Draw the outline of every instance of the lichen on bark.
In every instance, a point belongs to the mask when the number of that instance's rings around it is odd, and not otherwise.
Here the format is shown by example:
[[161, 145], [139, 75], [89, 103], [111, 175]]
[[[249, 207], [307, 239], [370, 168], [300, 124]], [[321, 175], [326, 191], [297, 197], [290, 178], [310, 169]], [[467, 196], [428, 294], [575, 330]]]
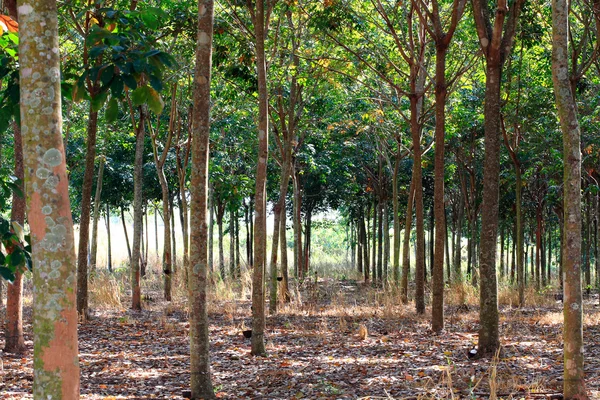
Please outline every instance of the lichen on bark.
[[68, 192], [68, 184], [63, 146], [60, 89], [59, 51], [56, 1], [38, 1], [18, 2], [20, 29], [19, 58], [20, 64], [21, 118], [24, 154], [28, 220], [30, 224], [32, 241], [34, 309], [33, 331], [34, 335], [34, 380], [33, 393], [34, 399], [79, 399], [79, 375], [75, 297], [76, 278], [73, 227]]

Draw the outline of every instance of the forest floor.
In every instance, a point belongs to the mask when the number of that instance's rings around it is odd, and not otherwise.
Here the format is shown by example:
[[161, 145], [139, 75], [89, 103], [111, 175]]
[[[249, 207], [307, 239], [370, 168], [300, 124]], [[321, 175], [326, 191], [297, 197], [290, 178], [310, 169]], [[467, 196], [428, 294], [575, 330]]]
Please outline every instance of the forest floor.
[[[451, 304], [446, 307], [446, 329], [441, 335], [433, 335], [429, 327], [429, 314], [418, 316], [411, 305], [403, 306], [396, 296], [387, 295], [355, 281], [321, 280], [318, 285], [310, 284], [292, 294], [295, 301], [267, 319], [267, 357], [251, 357], [250, 340], [243, 337], [242, 330], [251, 327], [250, 302], [244, 294], [242, 300], [212, 300], [210, 306], [211, 361], [214, 387], [219, 399], [488, 399], [495, 393], [499, 399], [542, 399], [561, 398], [562, 382], [562, 303], [551, 296], [537, 296], [537, 304], [520, 310], [503, 304], [500, 313], [502, 353], [496, 360], [471, 360], [466, 356], [477, 340], [478, 311], [476, 306], [460, 307]], [[103, 307], [95, 310], [93, 319], [79, 326], [79, 338], [82, 399], [182, 399], [189, 385], [189, 351], [187, 311], [184, 301], [162, 302], [158, 293], [146, 299], [146, 309], [139, 313], [120, 307]], [[31, 398], [32, 370], [31, 308], [26, 306], [25, 328], [28, 351], [18, 356], [3, 354], [4, 369], [0, 374], [0, 399]], [[585, 326], [587, 388], [591, 398], [600, 398], [600, 313], [597, 296], [586, 301]], [[447, 292], [451, 300], [456, 290]], [[472, 293], [470, 302], [476, 304]]]

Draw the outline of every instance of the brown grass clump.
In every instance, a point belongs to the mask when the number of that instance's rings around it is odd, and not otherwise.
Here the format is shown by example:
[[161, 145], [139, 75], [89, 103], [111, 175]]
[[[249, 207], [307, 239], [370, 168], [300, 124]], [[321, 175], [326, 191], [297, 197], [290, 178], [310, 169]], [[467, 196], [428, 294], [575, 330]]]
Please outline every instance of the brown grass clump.
[[456, 282], [451, 284], [447, 292], [446, 301], [448, 305], [463, 306], [465, 305], [470, 306], [475, 306], [479, 304], [479, 295], [477, 289], [471, 284], [468, 282], [461, 281], [463, 282]]
[[111, 274], [107, 271], [103, 270], [97, 270], [93, 279], [90, 279], [90, 286], [89, 297], [90, 303], [93, 308], [106, 309], [122, 309], [122, 291], [123, 287], [117, 276]]

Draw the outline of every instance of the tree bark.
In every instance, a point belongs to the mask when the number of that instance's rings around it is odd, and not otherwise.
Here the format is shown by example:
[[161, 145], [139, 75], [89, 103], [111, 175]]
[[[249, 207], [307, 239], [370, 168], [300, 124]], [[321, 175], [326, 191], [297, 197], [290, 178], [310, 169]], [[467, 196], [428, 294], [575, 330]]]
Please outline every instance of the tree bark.
[[267, 251], [266, 246], [266, 192], [267, 170], [269, 124], [268, 105], [268, 94], [266, 70], [265, 39], [267, 28], [266, 24], [268, 12], [265, 8], [264, 0], [257, 0], [254, 9], [250, 10], [253, 17], [256, 48], [255, 46], [259, 101], [258, 145], [255, 196], [254, 257], [254, 266], [252, 286], [252, 332], [251, 355], [266, 355], [264, 339], [265, 320], [264, 275]]
[[413, 208], [415, 192], [415, 184], [414, 169], [409, 190], [405, 222], [405, 231], [403, 241], [403, 263], [402, 268], [401, 291], [401, 299], [403, 304], [408, 304], [408, 278], [410, 270], [410, 238], [413, 215]]
[[210, 371], [209, 333], [207, 309], [207, 280], [209, 267], [208, 250], [207, 202], [209, 197], [208, 176], [210, 125], [210, 83], [211, 79], [213, 24], [214, 5], [212, 0], [199, 0], [198, 9], [198, 35], [197, 39], [193, 97], [194, 103], [191, 179], [190, 192], [191, 196], [190, 207], [190, 269], [188, 286], [189, 290], [190, 318], [190, 360], [191, 382], [191, 398], [196, 400], [215, 398]]
[[[7, 288], [6, 322], [5, 331], [5, 346], [3, 351], [6, 353], [21, 354], [26, 350], [23, 333], [23, 301], [22, 297], [23, 285], [23, 272], [18, 269], [15, 273], [15, 280]], [[19, 185], [24, 194], [24, 171], [23, 142], [20, 127], [15, 123], [13, 124], [14, 136], [14, 151], [15, 167], [14, 171], [15, 175], [19, 180]], [[11, 221], [18, 223], [22, 228], [25, 222], [26, 200], [24, 196], [13, 193], [12, 199], [11, 216]], [[10, 14], [14, 17], [16, 12]], [[2, 297], [0, 293], [0, 303]]]
[[96, 149], [96, 140], [98, 124], [98, 113], [92, 109], [91, 102], [90, 105], [87, 130], [87, 139], [85, 169], [82, 186], [81, 209], [79, 229], [79, 236], [77, 266], [77, 311], [83, 321], [89, 320], [88, 291], [88, 268], [89, 234], [91, 200], [95, 165]]
[[[142, 306], [141, 301], [140, 276], [140, 260], [143, 208], [143, 196], [142, 192], [143, 178], [144, 139], [145, 135], [145, 113], [140, 106], [139, 111], [140, 115], [136, 133], [136, 145], [134, 167], [134, 209], [132, 254], [130, 267], [131, 271], [132, 299], [132, 310], [141, 310]], [[145, 230], [148, 232], [148, 225]]]
[[62, 132], [60, 63], [57, 8], [55, 0], [32, 0], [27, 2], [18, 1], [20, 32], [19, 52], [21, 127], [23, 142], [28, 220], [31, 228], [34, 299], [33, 304], [34, 366], [33, 398], [38, 399], [79, 399], [79, 376], [76, 293], [77, 274], [72, 217], [69, 198], [65, 151], [62, 139]]
[[515, 31], [523, 0], [518, 0], [508, 8], [506, 0], [499, 0], [492, 25], [487, 0], [477, 0], [473, 2], [476, 26], [481, 46], [486, 58], [486, 86], [484, 112], [484, 141], [485, 145], [482, 210], [482, 225], [480, 243], [480, 307], [479, 354], [483, 356], [493, 356], [500, 345], [498, 328], [499, 320], [497, 301], [496, 261], [498, 220], [500, 135], [501, 108], [500, 95], [503, 64], [511, 50]]
[[129, 238], [126, 221], [125, 216], [124, 208], [122, 205], [120, 208], [121, 215], [121, 219], [123, 227], [126, 245], [127, 245], [128, 257], [129, 263], [131, 263], [131, 258], [132, 256], [130, 243]]
[[106, 218], [107, 240], [107, 265], [109, 272], [113, 273], [112, 262], [112, 240], [110, 226], [110, 207], [108, 203], [106, 205]]
[[[98, 233], [98, 227], [100, 212], [100, 207], [102, 187], [104, 170], [106, 159], [104, 156], [101, 156], [99, 160], [99, 167], [96, 186], [96, 190], [94, 200], [94, 208], [92, 222], [92, 231], [90, 263], [90, 269], [95, 272], [96, 266], [97, 255]], [[131, 255], [129, 251], [129, 256], [131, 259]]]
[[581, 279], [581, 171], [580, 128], [577, 118], [576, 106], [570, 84], [568, 62], [569, 6], [567, 0], [553, 0], [552, 5], [553, 32], [552, 71], [556, 103], [563, 139], [564, 185], [564, 236], [565, 242], [563, 246], [564, 296], [564, 322], [563, 331], [564, 353], [564, 374], [563, 393], [565, 399], [588, 399], [584, 378], [583, 333]]

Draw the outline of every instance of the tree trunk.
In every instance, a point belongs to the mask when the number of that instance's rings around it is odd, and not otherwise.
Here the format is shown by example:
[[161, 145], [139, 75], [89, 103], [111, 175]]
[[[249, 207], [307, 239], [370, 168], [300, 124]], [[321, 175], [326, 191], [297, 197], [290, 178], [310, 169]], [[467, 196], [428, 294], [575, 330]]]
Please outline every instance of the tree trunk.
[[234, 211], [230, 210], [229, 213], [229, 237], [230, 241], [229, 252], [229, 263], [230, 277], [233, 283], [235, 276], [235, 220]]
[[359, 221], [360, 227], [360, 233], [362, 245], [363, 261], [363, 271], [364, 275], [365, 283], [369, 282], [370, 276], [370, 272], [369, 253], [367, 243], [367, 230], [365, 224], [365, 218], [364, 213], [362, 213]]
[[18, 1], [20, 30], [19, 55], [21, 126], [25, 167], [25, 176], [27, 200], [27, 213], [31, 232], [33, 271], [33, 294], [34, 370], [33, 395], [35, 399], [56, 399], [71, 400], [79, 399], [79, 375], [76, 296], [77, 270], [74, 248], [74, 238], [68, 188], [65, 151], [62, 139], [60, 60], [59, 48], [58, 23], [56, 2], [52, 0], [33, 0], [26, 2]]
[[130, 243], [128, 233], [126, 221], [125, 217], [124, 208], [123, 206], [120, 207], [121, 215], [121, 219], [124, 231], [126, 246], [127, 244], [128, 258], [130, 264], [131, 262], [131, 258], [132, 256]]
[[579, 400], [588, 398], [585, 386], [584, 375], [583, 331], [582, 310], [581, 273], [581, 169], [580, 130], [574, 97], [570, 87], [568, 62], [569, 58], [568, 47], [568, 22], [569, 6], [567, 0], [552, 0], [553, 34], [552, 72], [557, 109], [563, 138], [564, 186], [564, 234], [565, 242], [563, 246], [564, 296], [564, 324], [563, 328], [564, 356], [564, 398], [568, 400], [575, 399]]
[[[496, 264], [498, 217], [499, 180], [500, 130], [500, 110], [501, 64], [488, 59], [486, 75], [485, 116], [485, 153], [484, 160], [483, 197], [481, 208], [482, 222], [480, 241], [479, 277], [480, 289], [480, 324], [478, 350], [482, 355], [493, 356], [500, 345], [498, 328], [499, 322], [497, 299]], [[473, 274], [475, 277], [476, 273], [473, 267]], [[472, 234], [476, 234], [473, 229]]]
[[103, 178], [104, 170], [106, 159], [104, 156], [101, 156], [99, 160], [99, 167], [96, 186], [96, 190], [94, 200], [94, 207], [92, 223], [92, 237], [91, 244], [90, 267], [91, 271], [95, 271], [96, 267], [97, 254], [98, 232], [98, 227], [100, 212], [100, 207]]
[[[432, 330], [439, 333], [444, 327], [444, 249], [446, 233], [445, 220], [444, 182], [445, 156], [444, 152], [445, 140], [445, 103], [447, 91], [445, 75], [446, 65], [446, 55], [447, 47], [438, 44], [436, 54], [436, 72], [435, 76], [436, 82], [435, 92], [436, 100], [435, 155], [434, 174], [434, 196], [435, 238], [435, 246], [433, 262], [432, 282]], [[431, 228], [433, 233], [433, 225]]]
[[505, 239], [505, 229], [503, 224], [500, 228], [500, 280], [502, 281], [504, 277], [504, 259]]
[[289, 286], [288, 258], [287, 251], [286, 222], [286, 215], [284, 210], [280, 225], [280, 236], [281, 258], [281, 268], [283, 276], [282, 283], [282, 295], [283, 301], [287, 303], [290, 301]]
[[217, 212], [216, 219], [217, 217], [218, 239], [219, 261], [219, 271], [221, 279], [225, 280], [226, 276], [224, 256], [224, 241], [223, 229], [224, 207], [222, 204], [219, 204], [217, 208]]
[[255, 47], [259, 102], [258, 144], [255, 195], [254, 258], [254, 269], [252, 285], [252, 332], [251, 355], [266, 355], [264, 339], [265, 319], [264, 273], [265, 269], [267, 252], [266, 245], [267, 234], [266, 225], [266, 192], [267, 170], [269, 124], [268, 105], [268, 94], [266, 70], [265, 40], [267, 30], [266, 21], [269, 13], [265, 9], [264, 0], [257, 0], [254, 9], [253, 16], [255, 39]]
[[400, 144], [397, 139], [397, 149], [394, 166], [392, 181], [392, 197], [393, 219], [393, 238], [394, 236], [393, 245], [393, 275], [394, 283], [397, 287], [400, 281], [400, 225], [399, 204], [398, 181], [399, 169], [401, 157], [401, 149]]
[[[170, 224], [171, 216], [169, 204], [169, 199], [170, 197], [168, 185], [162, 163], [160, 165], [156, 165], [157, 173], [161, 187], [162, 198], [163, 218], [163, 247], [162, 268], [164, 284], [164, 299], [167, 301], [171, 301], [172, 278], [172, 262], [171, 239], [171, 233]], [[158, 237], [158, 232], [156, 232], [156, 236]]]
[[174, 201], [174, 195], [169, 197], [170, 220], [171, 226], [170, 233], [171, 231], [171, 240], [172, 262], [172, 275], [177, 274], [177, 258], [176, 243], [175, 224]]
[[85, 321], [89, 318], [88, 291], [88, 268], [89, 234], [90, 214], [96, 152], [96, 140], [98, 124], [98, 112], [94, 111], [90, 102], [87, 130], [87, 139], [85, 168], [82, 186], [81, 209], [79, 229], [79, 236], [77, 266], [77, 311], [83, 321]]
[[457, 221], [457, 225], [456, 242], [454, 254], [454, 282], [462, 282], [463, 280], [461, 264], [462, 264], [462, 233], [464, 214], [464, 197], [460, 195], [458, 211]]
[[[269, 310], [272, 315], [277, 312], [277, 289], [278, 285], [277, 260], [277, 254], [280, 249], [279, 242], [281, 234], [280, 224], [285, 225], [286, 214], [285, 205], [285, 201], [289, 184], [291, 165], [289, 161], [291, 158], [291, 147], [288, 155], [288, 146], [287, 142], [282, 159], [282, 168], [280, 177], [279, 198], [274, 207], [274, 224], [273, 237], [271, 249], [270, 272], [271, 272], [270, 281], [271, 285]], [[282, 246], [282, 252], [284, 251]]]
[[378, 229], [378, 215], [379, 209], [377, 199], [375, 195], [373, 195], [373, 220], [371, 232], [372, 241], [371, 250], [371, 255], [372, 265], [371, 269], [374, 283], [380, 279], [378, 275], [377, 261], [378, 261], [377, 254], [378, 256], [378, 237], [377, 233]]
[[180, 186], [180, 191], [179, 203], [180, 209], [180, 220], [182, 233], [183, 253], [183, 264], [185, 280], [187, 283], [189, 275], [189, 243], [188, 220], [188, 205], [184, 186]]
[[501, 103], [500, 99], [503, 63], [510, 54], [521, 9], [524, 0], [515, 0], [509, 9], [506, 0], [498, 0], [493, 25], [490, 20], [489, 6], [487, 0], [473, 0], [474, 19], [482, 50], [486, 58], [486, 84], [484, 108], [484, 145], [485, 149], [483, 173], [483, 197], [481, 206], [482, 218], [481, 226], [479, 267], [480, 275], [480, 307], [479, 354], [483, 356], [493, 356], [500, 345], [498, 328], [499, 320], [497, 297], [496, 263], [498, 218], [500, 150], [501, 118]]
[[361, 223], [362, 219], [362, 210], [356, 222], [356, 226], [357, 234], [356, 232], [357, 242], [356, 250], [357, 264], [357, 270], [362, 277], [364, 268], [363, 265], [363, 247]]
[[[5, 331], [5, 346], [3, 351], [6, 353], [21, 354], [26, 350], [23, 333], [23, 301], [22, 297], [23, 285], [23, 273], [18, 269], [15, 273], [15, 279], [7, 288], [6, 322]], [[15, 167], [14, 171], [15, 175], [19, 180], [19, 185], [24, 195], [24, 169], [23, 146], [21, 131], [18, 125], [14, 122], [13, 126], [14, 136], [14, 151]], [[13, 192], [12, 200], [11, 215], [11, 221], [17, 223], [22, 227], [24, 227], [26, 207], [26, 198]], [[10, 12], [14, 18], [16, 13]], [[0, 292], [0, 303], [2, 297]]]
[[208, 237], [208, 254], [209, 272], [212, 274], [214, 271], [214, 264], [213, 266], [214, 258], [214, 191], [209, 180], [208, 204], [209, 215], [208, 230], [209, 228]]
[[215, 398], [210, 372], [209, 327], [207, 311], [207, 280], [209, 265], [208, 253], [207, 200], [209, 196], [208, 175], [210, 125], [210, 89], [212, 54], [213, 14], [213, 0], [200, 0], [198, 10], [198, 32], [193, 96], [194, 104], [191, 176], [190, 192], [191, 196], [190, 207], [190, 270], [189, 277], [190, 343], [191, 399], [195, 400]]
[[[140, 262], [141, 276], [144, 277], [146, 276], [146, 269], [148, 262], [149, 231], [148, 218], [148, 204], [146, 201], [142, 211], [143, 219], [141, 223], [140, 236], [141, 234], [140, 243], [140, 254], [139, 259]], [[134, 226], [135, 224], [135, 214], [134, 216]], [[134, 236], [135, 234], [135, 225], [134, 227]], [[144, 226], [145, 228], [145, 236], [144, 233]], [[133, 250], [132, 252], [132, 258], [133, 256]]]
[[401, 299], [403, 304], [408, 304], [408, 280], [410, 269], [410, 238], [413, 215], [413, 208], [415, 193], [415, 175], [413, 170], [411, 182], [409, 190], [405, 222], [405, 231], [403, 241], [403, 262], [402, 269], [401, 292]]
[[107, 240], [107, 267], [110, 273], [114, 272], [113, 271], [112, 264], [112, 242], [110, 226], [110, 210], [108, 202], [106, 205], [106, 218]]
[[[143, 175], [144, 142], [145, 130], [145, 113], [140, 106], [139, 110], [140, 116], [137, 128], [136, 137], [136, 145], [134, 171], [134, 205], [133, 236], [131, 264], [132, 310], [141, 310], [140, 267], [140, 260], [143, 208], [143, 199], [142, 195]], [[147, 238], [148, 236], [148, 224], [146, 224]], [[148, 246], [146, 244], [146, 251]]]
[[303, 266], [302, 247], [302, 235], [301, 212], [301, 205], [302, 199], [300, 179], [296, 170], [292, 176], [293, 180], [294, 200], [293, 208], [294, 214], [293, 218], [294, 238], [294, 244], [295, 272], [297, 278], [304, 278], [302, 267]]
[[383, 217], [383, 238], [384, 242], [383, 259], [383, 274], [382, 278], [385, 286], [387, 286], [388, 282], [389, 265], [390, 253], [390, 246], [389, 223], [389, 208], [386, 203], [387, 201], [384, 202]]

